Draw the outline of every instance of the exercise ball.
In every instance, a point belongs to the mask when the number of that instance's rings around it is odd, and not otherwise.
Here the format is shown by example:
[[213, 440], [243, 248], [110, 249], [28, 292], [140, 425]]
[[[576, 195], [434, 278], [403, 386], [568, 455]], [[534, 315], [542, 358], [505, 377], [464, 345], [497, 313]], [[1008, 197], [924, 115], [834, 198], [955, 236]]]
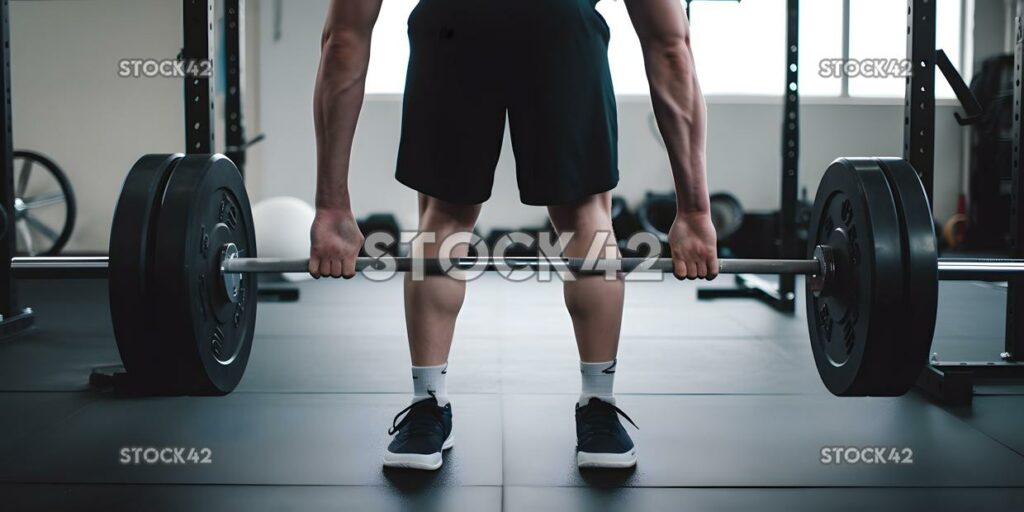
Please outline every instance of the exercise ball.
[[[253, 208], [253, 220], [259, 257], [294, 259], [308, 258], [311, 245], [309, 236], [310, 228], [315, 216], [315, 209], [303, 200], [293, 197], [282, 196], [265, 199], [259, 202]], [[308, 273], [291, 273], [280, 275], [286, 280], [293, 282], [311, 279]]]

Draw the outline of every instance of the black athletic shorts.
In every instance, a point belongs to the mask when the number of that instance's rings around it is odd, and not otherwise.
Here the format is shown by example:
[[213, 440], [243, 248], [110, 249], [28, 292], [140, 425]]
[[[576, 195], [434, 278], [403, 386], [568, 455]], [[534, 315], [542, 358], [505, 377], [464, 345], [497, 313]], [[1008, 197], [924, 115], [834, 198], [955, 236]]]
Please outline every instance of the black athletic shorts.
[[409, 17], [410, 58], [404, 100], [401, 138], [396, 177], [402, 183], [424, 194], [454, 203], [477, 204], [489, 199], [507, 116], [517, 169], [517, 179], [522, 203], [533, 205], [564, 204], [613, 189], [618, 182], [616, 106], [607, 57], [609, 28], [595, 8], [597, 0], [421, 0]]

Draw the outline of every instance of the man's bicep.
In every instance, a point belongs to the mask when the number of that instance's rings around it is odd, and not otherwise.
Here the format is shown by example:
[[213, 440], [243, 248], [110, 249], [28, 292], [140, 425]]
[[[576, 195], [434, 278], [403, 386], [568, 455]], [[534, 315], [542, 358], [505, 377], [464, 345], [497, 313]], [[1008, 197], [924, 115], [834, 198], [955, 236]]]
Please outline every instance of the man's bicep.
[[676, 44], [689, 41], [689, 27], [680, 0], [626, 0], [625, 3], [633, 25], [641, 42], [646, 47], [649, 43]]
[[348, 33], [359, 34], [369, 37], [378, 16], [383, 0], [332, 0], [327, 15], [325, 26], [325, 35], [332, 33]]

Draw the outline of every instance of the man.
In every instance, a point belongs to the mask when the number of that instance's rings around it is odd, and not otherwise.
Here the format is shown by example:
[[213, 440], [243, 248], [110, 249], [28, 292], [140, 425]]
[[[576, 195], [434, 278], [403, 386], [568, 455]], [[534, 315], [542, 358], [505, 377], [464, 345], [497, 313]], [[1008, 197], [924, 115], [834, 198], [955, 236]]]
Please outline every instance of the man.
[[[609, 192], [618, 182], [616, 109], [607, 57], [608, 27], [595, 8], [597, 0], [421, 0], [409, 18], [410, 56], [396, 179], [419, 192], [419, 232], [434, 234], [436, 242], [414, 248], [414, 257], [438, 257], [439, 243], [452, 234], [472, 231], [482, 206], [490, 194], [507, 116], [513, 144], [521, 199], [525, 204], [545, 206], [557, 232], [575, 234], [563, 248], [564, 257], [586, 257], [592, 241], [612, 231]], [[711, 225], [705, 171], [705, 106], [695, 73], [687, 23], [679, 0], [626, 0], [626, 5], [642, 46], [657, 122], [667, 146], [679, 205], [669, 240], [677, 278], [714, 278], [718, 270], [715, 230]], [[350, 277], [355, 274], [355, 260], [364, 240], [352, 213], [347, 181], [353, 136], [363, 98], [372, 31], [383, 0], [332, 0], [322, 38], [322, 52], [314, 99], [318, 176], [309, 271], [313, 276]], [[452, 446], [452, 412], [444, 382], [455, 323], [465, 295], [465, 282], [440, 275], [417, 280], [405, 276], [405, 313], [411, 355], [414, 393], [411, 406], [398, 414], [390, 432], [395, 435], [385, 454], [384, 465], [431, 470], [441, 467], [443, 450]], [[573, 323], [581, 362], [582, 392], [575, 406], [578, 466], [624, 468], [636, 465], [636, 449], [620, 421], [612, 390], [623, 305], [624, 281], [589, 275], [564, 282], [564, 298]], [[467, 248], [461, 244], [450, 256], [464, 256]]]

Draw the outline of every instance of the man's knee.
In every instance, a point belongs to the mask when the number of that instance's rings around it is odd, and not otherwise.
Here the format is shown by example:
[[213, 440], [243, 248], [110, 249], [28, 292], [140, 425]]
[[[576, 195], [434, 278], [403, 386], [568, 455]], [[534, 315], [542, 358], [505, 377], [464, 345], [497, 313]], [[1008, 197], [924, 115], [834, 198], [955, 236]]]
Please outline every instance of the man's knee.
[[559, 232], [593, 233], [603, 231], [610, 231], [612, 226], [610, 193], [603, 193], [590, 196], [580, 201], [569, 204], [552, 206], [548, 207], [551, 220], [554, 227]]
[[[436, 257], [440, 248], [448, 238], [455, 234], [472, 232], [480, 211], [480, 205], [467, 205], [447, 202], [424, 195], [421, 199], [421, 206], [419, 227], [420, 237], [426, 235], [430, 238], [421, 238], [425, 257]], [[467, 245], [471, 240], [449, 240], [449, 244], [456, 244], [448, 248], [454, 256], [464, 256], [467, 251]]]
[[583, 256], [596, 246], [603, 246], [607, 247], [615, 245], [615, 239], [612, 227], [610, 193], [603, 193], [594, 195], [577, 202], [565, 205], [549, 206], [549, 214], [553, 225], [558, 234], [573, 234], [567, 246], [563, 247], [566, 256]]
[[453, 203], [430, 197], [424, 196], [424, 202], [421, 214], [420, 227], [421, 231], [433, 231], [446, 232], [471, 231], [475, 225], [480, 209], [480, 205], [470, 205]]

